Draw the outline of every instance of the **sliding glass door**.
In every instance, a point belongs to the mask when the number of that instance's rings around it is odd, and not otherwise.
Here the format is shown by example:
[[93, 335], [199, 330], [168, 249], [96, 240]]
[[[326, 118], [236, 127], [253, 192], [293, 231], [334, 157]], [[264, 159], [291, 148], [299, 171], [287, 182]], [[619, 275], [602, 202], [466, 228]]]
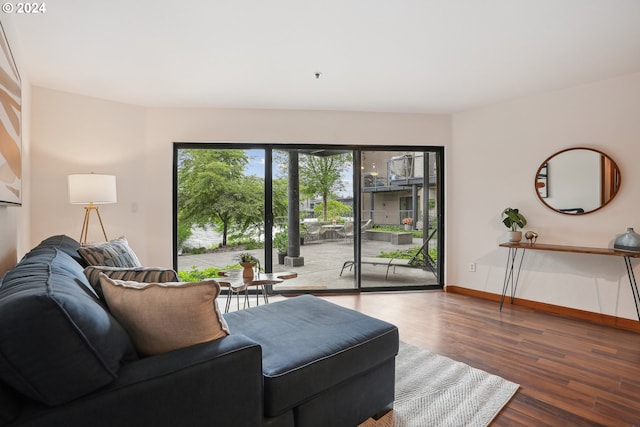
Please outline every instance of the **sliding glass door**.
[[340, 280], [338, 272], [345, 261], [353, 259], [354, 241], [353, 153], [345, 149], [299, 148], [279, 148], [273, 151], [274, 166], [273, 171], [273, 184], [274, 199], [280, 185], [287, 190], [286, 205], [286, 216], [274, 216], [273, 233], [278, 264], [274, 264], [274, 271], [285, 271], [294, 270], [298, 275], [296, 280], [287, 281], [273, 287], [279, 291], [322, 291], [342, 289], [353, 289], [357, 286], [353, 279]]
[[439, 201], [442, 185], [439, 170], [439, 151], [415, 150], [407, 151], [363, 151], [361, 157], [361, 180], [360, 197], [361, 203], [360, 278], [361, 288], [419, 287], [439, 284], [439, 270], [438, 221], [441, 205]]
[[397, 289], [422, 289], [442, 286], [442, 178], [443, 150], [439, 147], [428, 148], [404, 147], [381, 150], [350, 146], [176, 143], [174, 147], [174, 217], [175, 267], [184, 280], [215, 276], [217, 271], [237, 266], [239, 254], [248, 252], [260, 260], [260, 268], [267, 272], [295, 271], [298, 277], [270, 287], [271, 292], [312, 292]]

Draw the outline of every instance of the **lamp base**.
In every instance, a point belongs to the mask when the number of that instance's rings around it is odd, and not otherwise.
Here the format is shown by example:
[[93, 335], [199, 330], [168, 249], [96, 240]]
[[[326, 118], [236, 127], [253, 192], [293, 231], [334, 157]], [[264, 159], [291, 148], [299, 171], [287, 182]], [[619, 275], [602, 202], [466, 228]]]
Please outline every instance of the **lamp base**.
[[85, 210], [85, 214], [82, 228], [79, 243], [83, 245], [87, 244], [87, 237], [91, 212], [94, 211], [96, 212], [105, 241], [108, 241], [104, 226], [102, 221], [98, 207], [92, 203], [88, 204], [90, 205], [84, 207]]

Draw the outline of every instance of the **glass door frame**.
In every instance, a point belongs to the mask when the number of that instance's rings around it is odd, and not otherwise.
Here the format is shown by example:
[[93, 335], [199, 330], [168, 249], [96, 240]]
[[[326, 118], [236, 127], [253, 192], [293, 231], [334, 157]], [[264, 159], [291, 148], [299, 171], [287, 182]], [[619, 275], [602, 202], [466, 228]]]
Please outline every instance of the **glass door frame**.
[[[444, 216], [444, 196], [445, 192], [444, 171], [444, 146], [422, 146], [406, 145], [389, 147], [385, 146], [336, 145], [316, 144], [285, 144], [242, 142], [225, 143], [217, 142], [174, 142], [173, 147], [173, 198], [172, 202], [173, 220], [173, 261], [174, 269], [178, 269], [178, 152], [183, 149], [197, 149], [264, 150], [265, 159], [264, 194], [265, 205], [264, 216], [265, 272], [272, 272], [273, 261], [273, 233], [274, 217], [272, 209], [273, 150], [326, 150], [351, 151], [353, 155], [353, 212], [354, 224], [360, 224], [362, 219], [361, 190], [361, 155], [363, 151], [417, 151], [436, 154], [436, 226], [438, 231], [436, 273], [437, 284], [381, 287], [362, 287], [360, 266], [362, 233], [361, 227], [354, 227], [354, 260], [357, 260], [354, 276], [354, 288], [344, 289], [313, 290], [313, 293], [345, 293], [383, 291], [399, 291], [433, 289], [442, 289], [444, 285], [444, 243], [445, 239]], [[428, 156], [424, 156], [423, 165], [425, 184], [428, 185]], [[422, 212], [428, 212], [428, 197], [422, 197]], [[282, 291], [282, 293], [304, 293], [304, 290]], [[423, 224], [423, 234], [428, 226]]]

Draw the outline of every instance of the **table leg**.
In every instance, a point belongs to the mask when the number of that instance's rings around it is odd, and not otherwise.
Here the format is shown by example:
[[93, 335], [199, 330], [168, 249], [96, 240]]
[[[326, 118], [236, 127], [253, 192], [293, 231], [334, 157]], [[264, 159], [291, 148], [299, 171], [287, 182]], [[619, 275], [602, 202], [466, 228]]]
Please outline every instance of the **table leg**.
[[624, 256], [625, 263], [627, 270], [631, 288], [633, 293], [636, 310], [638, 318], [640, 322], [640, 294], [638, 290], [634, 272], [633, 267], [631, 261], [631, 257], [627, 256]]
[[233, 293], [230, 287], [228, 290], [227, 296], [227, 300], [225, 306], [225, 313], [228, 313], [230, 308], [231, 301], [233, 294]]
[[500, 311], [502, 310], [508, 287], [511, 285], [511, 304], [513, 304], [518, 283], [522, 264], [526, 250], [523, 249], [517, 270], [514, 273], [514, 269], [517, 257], [518, 248], [509, 248], [502, 293], [500, 303]]

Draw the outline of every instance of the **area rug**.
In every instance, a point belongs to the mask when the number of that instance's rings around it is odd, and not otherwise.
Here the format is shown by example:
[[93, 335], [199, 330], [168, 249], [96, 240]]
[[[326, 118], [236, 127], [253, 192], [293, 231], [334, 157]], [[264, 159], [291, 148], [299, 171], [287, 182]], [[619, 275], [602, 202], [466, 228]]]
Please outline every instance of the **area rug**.
[[515, 394], [519, 385], [465, 364], [406, 343], [401, 342], [396, 362], [396, 384], [394, 409], [377, 421], [369, 419], [359, 427], [402, 427], [453, 426], [457, 427], [468, 426], [488, 426], [493, 419]]

